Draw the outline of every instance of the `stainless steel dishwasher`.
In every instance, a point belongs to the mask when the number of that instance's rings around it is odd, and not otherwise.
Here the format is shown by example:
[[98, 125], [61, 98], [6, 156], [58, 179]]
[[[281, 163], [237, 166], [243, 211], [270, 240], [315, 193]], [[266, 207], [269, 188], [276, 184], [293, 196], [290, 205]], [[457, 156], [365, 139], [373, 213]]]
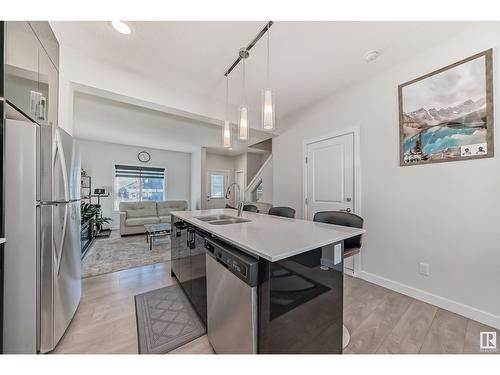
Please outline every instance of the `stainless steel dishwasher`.
[[206, 255], [207, 301], [207, 324], [208, 338], [216, 353], [257, 353], [257, 295], [258, 273], [258, 260], [220, 241], [209, 238], [205, 238]]

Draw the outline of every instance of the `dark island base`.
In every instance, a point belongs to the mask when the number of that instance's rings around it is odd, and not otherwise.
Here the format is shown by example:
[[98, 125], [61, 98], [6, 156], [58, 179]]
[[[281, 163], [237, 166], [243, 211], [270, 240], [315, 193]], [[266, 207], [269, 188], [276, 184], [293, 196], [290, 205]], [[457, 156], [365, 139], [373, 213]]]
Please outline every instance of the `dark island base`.
[[[258, 353], [276, 354], [280, 353], [297, 354], [338, 354], [342, 354], [343, 274], [343, 262], [342, 257], [343, 243], [339, 242], [337, 248], [337, 258], [335, 260], [333, 244], [276, 262], [270, 262], [261, 258], [259, 264], [258, 307]], [[176, 221], [172, 244], [172, 273], [177, 279], [202, 321], [207, 324], [206, 280], [204, 238], [211, 235], [185, 223]], [[322, 267], [323, 263], [329, 267]]]
[[320, 353], [337, 354], [342, 354], [343, 277], [343, 261], [331, 268], [321, 269], [322, 254], [328, 258], [333, 259], [333, 244], [325, 247], [311, 251], [276, 262], [269, 262], [263, 259], [259, 263], [261, 281], [259, 287], [259, 353], [303, 353], [316, 354]]

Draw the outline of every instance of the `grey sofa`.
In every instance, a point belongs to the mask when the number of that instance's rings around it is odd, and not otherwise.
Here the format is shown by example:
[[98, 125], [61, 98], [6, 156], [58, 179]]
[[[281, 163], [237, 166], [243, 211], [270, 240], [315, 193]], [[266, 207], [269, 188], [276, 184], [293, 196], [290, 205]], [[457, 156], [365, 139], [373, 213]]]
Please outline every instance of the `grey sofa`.
[[134, 234], [147, 233], [143, 224], [171, 223], [171, 219], [170, 212], [175, 211], [182, 211], [187, 209], [188, 205], [186, 201], [160, 201], [156, 202], [122, 202], [119, 204], [120, 218], [120, 236]]

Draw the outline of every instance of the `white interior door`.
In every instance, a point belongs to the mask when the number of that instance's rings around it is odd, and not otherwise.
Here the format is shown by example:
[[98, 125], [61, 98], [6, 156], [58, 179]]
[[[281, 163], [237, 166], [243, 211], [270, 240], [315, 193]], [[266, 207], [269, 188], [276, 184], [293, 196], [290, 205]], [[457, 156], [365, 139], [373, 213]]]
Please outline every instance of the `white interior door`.
[[[308, 220], [312, 220], [316, 212], [321, 211], [332, 211], [345, 210], [351, 213], [354, 209], [354, 135], [350, 133], [344, 135], [338, 136], [307, 144], [306, 149], [306, 196], [305, 215]], [[353, 258], [346, 259], [345, 266], [348, 269], [353, 270]]]
[[206, 209], [224, 208], [226, 204], [225, 193], [228, 185], [229, 177], [229, 171], [207, 171], [206, 186], [207, 197], [206, 198]]

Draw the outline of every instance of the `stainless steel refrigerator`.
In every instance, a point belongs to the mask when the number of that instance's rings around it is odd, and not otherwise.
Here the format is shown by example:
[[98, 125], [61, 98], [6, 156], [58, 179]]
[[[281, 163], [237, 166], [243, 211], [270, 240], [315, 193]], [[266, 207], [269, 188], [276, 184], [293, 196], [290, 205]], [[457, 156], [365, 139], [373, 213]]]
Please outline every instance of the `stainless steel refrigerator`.
[[79, 154], [72, 137], [60, 128], [35, 124], [28, 121], [5, 120], [5, 230], [7, 241], [5, 249], [4, 317], [4, 353], [44, 353], [53, 350], [65, 332], [73, 317], [79, 304], [81, 292], [80, 235], [80, 166]]

